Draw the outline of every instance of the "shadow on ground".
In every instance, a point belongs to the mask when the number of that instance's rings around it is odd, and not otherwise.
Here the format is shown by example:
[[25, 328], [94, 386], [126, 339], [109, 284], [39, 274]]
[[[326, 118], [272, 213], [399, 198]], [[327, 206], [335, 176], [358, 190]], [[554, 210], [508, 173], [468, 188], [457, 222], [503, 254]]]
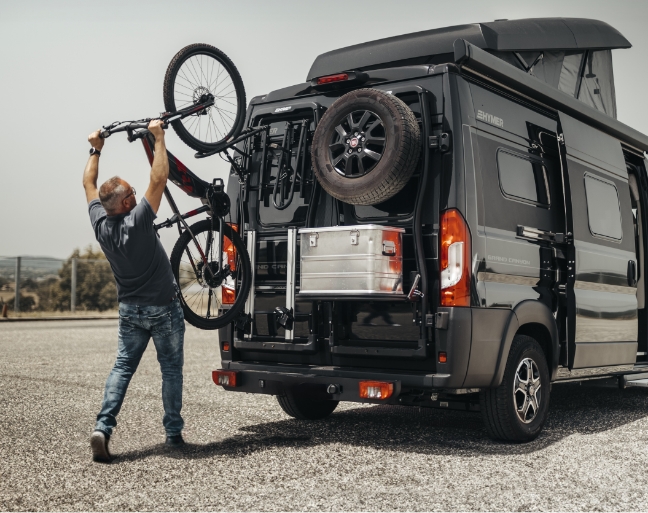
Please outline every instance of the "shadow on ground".
[[335, 443], [379, 449], [433, 455], [450, 453], [461, 456], [473, 456], [477, 454], [507, 455], [526, 454], [543, 449], [573, 434], [587, 435], [607, 431], [641, 419], [648, 415], [648, 388], [633, 387], [622, 391], [613, 386], [574, 383], [553, 386], [549, 417], [541, 434], [535, 441], [525, 444], [507, 444], [495, 442], [488, 437], [479, 413], [424, 409], [396, 406], [379, 406], [351, 409], [335, 413], [326, 420], [310, 422], [291, 419], [248, 426], [240, 429], [246, 433], [203, 445], [187, 444], [183, 449], [171, 449], [161, 444], [116, 455], [115, 463], [139, 460], [159, 455], [175, 458], [192, 459], [208, 458], [219, 455], [242, 457], [257, 451], [278, 447], [305, 447]]

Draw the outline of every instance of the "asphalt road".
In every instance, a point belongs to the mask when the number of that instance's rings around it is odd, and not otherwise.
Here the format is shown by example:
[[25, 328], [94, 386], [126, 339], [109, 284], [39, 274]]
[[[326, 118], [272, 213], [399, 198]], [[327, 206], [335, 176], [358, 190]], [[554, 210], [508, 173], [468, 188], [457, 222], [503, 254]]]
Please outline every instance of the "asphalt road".
[[100, 404], [104, 382], [113, 362], [116, 346], [116, 321], [79, 321], [0, 324], [0, 510], [401, 510], [648, 510], [648, 388], [625, 389], [577, 384], [554, 386], [549, 420], [542, 435], [533, 444], [508, 445], [492, 442], [486, 434], [479, 414], [380, 406], [342, 405], [328, 420], [312, 423], [293, 420], [282, 412], [272, 397], [225, 392], [211, 383], [210, 371], [218, 365], [215, 334], [191, 329], [187, 331], [185, 349], [185, 408], [187, 449], [179, 452], [165, 449], [161, 422], [160, 375], [152, 343], [132, 381], [110, 448], [118, 456], [112, 465], [92, 464], [88, 440]]

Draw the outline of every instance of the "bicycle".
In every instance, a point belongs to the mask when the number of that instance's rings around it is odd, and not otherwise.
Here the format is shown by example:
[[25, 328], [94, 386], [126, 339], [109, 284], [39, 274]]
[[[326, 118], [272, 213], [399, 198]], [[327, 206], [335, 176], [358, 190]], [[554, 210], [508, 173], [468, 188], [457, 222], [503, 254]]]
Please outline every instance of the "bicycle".
[[[238, 233], [238, 227], [225, 221], [230, 211], [230, 200], [226, 193], [223, 180], [215, 178], [211, 184], [199, 178], [168, 150], [169, 179], [189, 196], [201, 199], [203, 206], [183, 214], [179, 210], [168, 188], [163, 191], [174, 215], [155, 226], [156, 230], [176, 225], [180, 235], [173, 249], [170, 259], [173, 272], [180, 291], [180, 298], [187, 322], [201, 329], [217, 329], [239, 319], [252, 283], [252, 271], [249, 255]], [[245, 114], [245, 92], [242, 80], [232, 61], [221, 51], [209, 45], [197, 44], [185, 47], [173, 57], [165, 75], [163, 93], [166, 111], [156, 118], [147, 118], [134, 121], [116, 122], [104, 127], [100, 135], [104, 138], [119, 132], [127, 132], [129, 142], [141, 140], [150, 163], [154, 157], [154, 138], [146, 128], [152, 119], [162, 119], [165, 129], [170, 124], [182, 141], [197, 151], [196, 157], [201, 158], [223, 152], [242, 181], [246, 175], [227, 150], [231, 149], [245, 156], [235, 145], [269, 128], [265, 125], [242, 131]], [[186, 220], [203, 213], [209, 217], [189, 226]]]

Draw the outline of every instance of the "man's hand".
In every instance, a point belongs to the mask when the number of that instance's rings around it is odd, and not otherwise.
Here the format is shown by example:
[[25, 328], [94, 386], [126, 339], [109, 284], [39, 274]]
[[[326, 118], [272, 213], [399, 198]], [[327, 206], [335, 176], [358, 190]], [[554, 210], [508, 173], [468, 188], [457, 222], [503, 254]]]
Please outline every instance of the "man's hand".
[[152, 133], [157, 141], [164, 138], [163, 122], [159, 119], [155, 119], [150, 122], [148, 126], [148, 130]]
[[100, 130], [97, 130], [89, 135], [88, 138], [90, 145], [100, 151], [103, 147], [104, 145], [105, 139], [101, 138], [99, 134], [100, 134]]

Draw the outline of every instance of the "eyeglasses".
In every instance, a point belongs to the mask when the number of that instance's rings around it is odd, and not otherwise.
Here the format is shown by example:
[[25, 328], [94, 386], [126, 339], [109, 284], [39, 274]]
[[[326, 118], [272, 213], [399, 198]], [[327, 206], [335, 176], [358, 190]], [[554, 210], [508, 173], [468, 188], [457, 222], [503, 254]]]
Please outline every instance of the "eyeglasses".
[[136, 191], [134, 187], [131, 187], [131, 191], [122, 199], [126, 199], [132, 195], [136, 195]]

